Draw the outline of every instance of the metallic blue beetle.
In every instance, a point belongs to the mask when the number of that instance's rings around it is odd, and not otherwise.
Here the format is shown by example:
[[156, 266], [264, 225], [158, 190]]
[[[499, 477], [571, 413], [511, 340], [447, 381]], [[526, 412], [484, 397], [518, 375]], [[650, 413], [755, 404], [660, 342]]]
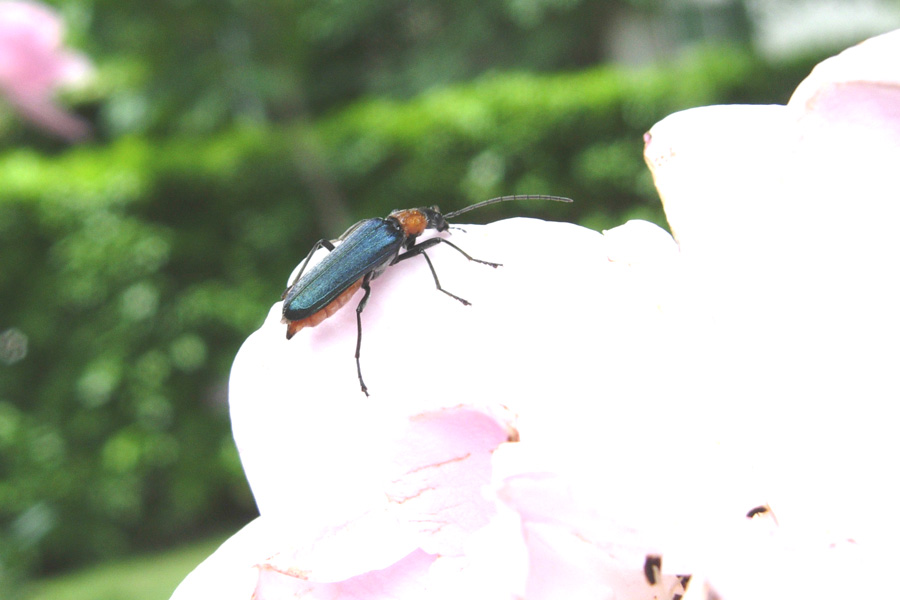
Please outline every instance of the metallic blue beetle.
[[[499, 264], [475, 259], [445, 238], [434, 237], [416, 245], [416, 240], [427, 228], [442, 232], [449, 229], [448, 219], [477, 208], [499, 202], [534, 199], [573, 202], [567, 198], [539, 195], [514, 195], [495, 198], [443, 215], [437, 207], [394, 210], [385, 218], [374, 218], [361, 221], [352, 226], [337, 241], [319, 240], [305, 259], [297, 275], [283, 294], [282, 322], [287, 324], [287, 339], [303, 328], [316, 326], [344, 306], [358, 289], [362, 288], [365, 292], [356, 309], [358, 332], [355, 356], [361, 390], [368, 396], [367, 388], [363, 380], [359, 359], [362, 333], [361, 316], [370, 295], [369, 283], [392, 265], [420, 254], [426, 259], [434, 279], [437, 289], [466, 305], [471, 303], [442, 288], [432, 263], [424, 251], [440, 243], [449, 245], [470, 260], [497, 268]], [[324, 246], [331, 253], [304, 275], [307, 266], [314, 253]]]

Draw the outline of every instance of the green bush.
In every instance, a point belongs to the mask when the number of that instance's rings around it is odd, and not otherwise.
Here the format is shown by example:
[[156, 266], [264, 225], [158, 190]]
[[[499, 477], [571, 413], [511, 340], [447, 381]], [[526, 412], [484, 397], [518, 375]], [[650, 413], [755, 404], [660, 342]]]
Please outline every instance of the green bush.
[[775, 68], [743, 53], [719, 48], [681, 63], [637, 71], [607, 68], [558, 75], [499, 74], [402, 102], [369, 99], [312, 124], [242, 127], [210, 139], [124, 138], [51, 156], [16, 149], [0, 155], [0, 326], [4, 339], [0, 369], [0, 587], [32, 569], [46, 570], [167, 543], [196, 531], [249, 518], [254, 508], [229, 433], [225, 382], [234, 353], [278, 299], [289, 272], [319, 236], [337, 236], [351, 221], [402, 207], [439, 204], [447, 210], [496, 195], [518, 192], [569, 195], [575, 206], [525, 204], [487, 208], [478, 218], [537, 212], [603, 229], [636, 215], [665, 222], [642, 158], [642, 135], [657, 119], [685, 107], [722, 102], [783, 102], [813, 62]]

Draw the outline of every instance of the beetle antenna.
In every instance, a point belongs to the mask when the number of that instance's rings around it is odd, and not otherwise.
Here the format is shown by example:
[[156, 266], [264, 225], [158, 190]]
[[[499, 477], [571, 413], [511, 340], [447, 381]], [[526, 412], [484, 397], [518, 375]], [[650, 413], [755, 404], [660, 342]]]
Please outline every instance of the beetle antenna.
[[443, 215], [445, 219], [449, 219], [459, 215], [484, 206], [501, 202], [525, 200], [543, 200], [570, 203], [574, 200], [565, 197], [548, 195], [519, 195], [509, 195], [497, 197], [471, 205], [467, 207]]

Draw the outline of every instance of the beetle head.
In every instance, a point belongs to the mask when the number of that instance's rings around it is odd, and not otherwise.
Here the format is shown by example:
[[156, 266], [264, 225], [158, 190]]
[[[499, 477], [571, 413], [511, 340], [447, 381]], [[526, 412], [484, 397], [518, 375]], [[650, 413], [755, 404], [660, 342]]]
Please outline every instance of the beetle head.
[[440, 232], [445, 231], [449, 229], [449, 225], [444, 216], [441, 212], [438, 206], [435, 205], [429, 208], [422, 208], [418, 209], [427, 219], [428, 223], [427, 228], [432, 228]]

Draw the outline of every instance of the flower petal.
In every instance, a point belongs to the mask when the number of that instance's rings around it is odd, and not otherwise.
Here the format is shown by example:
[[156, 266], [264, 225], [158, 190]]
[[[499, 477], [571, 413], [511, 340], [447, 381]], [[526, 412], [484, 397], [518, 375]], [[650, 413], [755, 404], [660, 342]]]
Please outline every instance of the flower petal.
[[257, 518], [227, 540], [211, 555], [185, 578], [172, 595], [170, 600], [204, 600], [208, 598], [214, 598], [218, 600], [246, 600], [251, 597], [259, 575], [256, 565], [274, 551], [273, 536], [273, 529], [263, 518]]
[[684, 253], [701, 253], [705, 258], [729, 261], [740, 258], [742, 268], [749, 260], [748, 254], [760, 252], [759, 244], [753, 243], [762, 232], [771, 233], [785, 209], [781, 187], [790, 172], [792, 134], [790, 113], [782, 106], [727, 105], [691, 109], [670, 115], [655, 125], [645, 136], [645, 159], [652, 173], [674, 235]]
[[[894, 172], [900, 158], [896, 52], [900, 37], [896, 32], [865, 43], [821, 64], [799, 88], [787, 107], [709, 107], [672, 115], [650, 130], [646, 154], [683, 253], [682, 275], [716, 328], [699, 329], [695, 338], [713, 351], [694, 355], [709, 367], [698, 392], [711, 399], [717, 394], [733, 408], [733, 418], [720, 421], [718, 433], [728, 441], [792, 534], [791, 539], [856, 539], [870, 558], [888, 552], [900, 530], [895, 507], [900, 500], [897, 488], [883, 477], [900, 448], [883, 414], [900, 390], [893, 374], [900, 354], [895, 340], [900, 336], [899, 291], [892, 277], [900, 252], [895, 224], [900, 216]], [[809, 578], [827, 578], [830, 561], [809, 561]], [[818, 557], [813, 543], [796, 552]]]
[[258, 585], [252, 597], [256, 600], [290, 600], [300, 597], [307, 598], [311, 600], [340, 598], [350, 600], [395, 600], [427, 598], [429, 589], [428, 570], [437, 557], [418, 550], [386, 568], [364, 573], [342, 581], [324, 582], [309, 581], [305, 572], [292, 568], [280, 568], [271, 562], [261, 565]]
[[814, 135], [812, 131], [826, 126], [830, 145], [841, 145], [840, 134], [849, 135], [858, 140], [864, 135], [869, 143], [844, 147], [845, 151], [854, 148], [867, 154], [873, 146], [881, 151], [900, 148], [900, 66], [896, 59], [900, 46], [900, 29], [868, 40], [820, 63], [800, 85], [791, 98], [787, 106], [797, 112], [805, 135]]
[[[525, 597], [534, 600], [545, 598], [619, 598], [640, 599], [669, 598], [684, 592], [682, 578], [671, 573], [663, 574], [660, 554], [649, 539], [625, 524], [601, 513], [594, 507], [580, 504], [572, 488], [563, 480], [553, 475], [531, 475], [506, 479], [498, 492], [501, 499], [520, 514], [530, 565]], [[648, 563], [652, 556], [657, 557], [659, 572], [649, 572]]]
[[429, 552], [450, 556], [463, 554], [467, 536], [487, 524], [494, 512], [492, 503], [482, 496], [482, 488], [491, 481], [491, 453], [502, 443], [506, 442], [515, 432], [489, 415], [465, 408], [452, 408], [417, 415], [411, 418], [409, 432], [398, 440], [395, 457], [398, 473], [385, 490], [399, 521], [419, 537], [419, 547]]
[[[356, 314], [349, 308], [287, 342], [278, 304], [241, 350], [231, 375], [231, 406], [235, 438], [263, 518], [285, 527], [257, 547], [277, 550], [261, 561], [258, 596], [443, 597], [669, 597], [681, 592], [683, 573], [729, 597], [853, 594], [855, 581], [883, 576], [897, 533], [898, 492], [889, 476], [899, 448], [885, 411], [897, 397], [898, 323], [893, 276], [898, 258], [892, 166], [898, 161], [892, 130], [878, 131], [894, 97], [877, 85], [845, 86], [828, 65], [815, 72], [787, 107], [707, 107], [673, 115], [650, 130], [646, 152], [681, 250], [662, 230], [635, 222], [600, 235], [574, 226], [517, 219], [452, 233], [454, 242], [477, 258], [504, 263], [498, 270], [473, 263], [442, 244], [428, 252], [444, 287], [473, 303], [468, 307], [436, 291], [425, 260], [404, 261], [375, 281], [363, 320], [362, 369], [373, 397], [360, 394], [352, 353], [357, 341]], [[759, 528], [751, 507], [768, 504], [777, 513], [780, 526]], [[871, 109], [859, 128], [845, 102]], [[662, 556], [658, 583], [655, 563], [648, 556]]]

